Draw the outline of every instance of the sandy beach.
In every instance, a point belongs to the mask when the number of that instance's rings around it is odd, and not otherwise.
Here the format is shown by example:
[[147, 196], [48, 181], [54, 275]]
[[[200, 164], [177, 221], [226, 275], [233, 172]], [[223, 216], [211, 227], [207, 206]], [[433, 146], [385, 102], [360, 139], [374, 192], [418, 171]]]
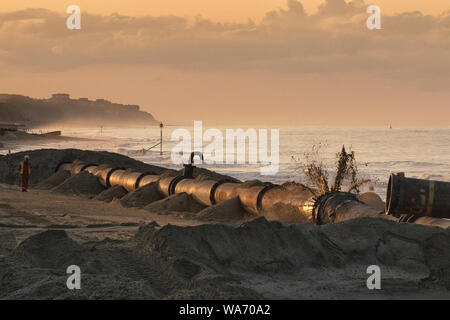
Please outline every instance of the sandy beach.
[[[2, 183], [0, 187], [0, 299], [331, 299], [450, 299], [450, 229], [400, 223], [377, 218], [362, 218], [334, 224], [316, 226], [310, 223], [270, 221], [263, 217], [241, 212], [230, 204], [225, 211], [229, 213], [226, 223], [210, 213], [212, 209], [194, 205], [188, 195], [177, 195], [150, 203], [142, 202], [144, 189], [135, 191], [117, 198], [105, 196], [113, 189], [95, 191], [96, 195], [88, 194], [82, 185], [89, 175], [82, 173], [75, 177], [63, 179], [54, 175], [44, 183], [36, 184], [26, 193], [21, 193], [18, 186]], [[82, 270], [82, 290], [68, 291], [66, 267], [77, 264]], [[382, 277], [382, 290], [368, 290], [366, 283], [368, 277], [367, 268], [371, 265], [380, 265]]]
[[[329, 311], [334, 319], [342, 307], [345, 319], [357, 306], [341, 300], [450, 300], [450, 0], [379, 0], [231, 0], [73, 1], [44, 0], [40, 1], [1, 1], [0, 19], [0, 300], [45, 300], [143, 300], [144, 315], [162, 314], [167, 319], [198, 318], [280, 318], [301, 317], [309, 306], [313, 315]], [[403, 314], [419, 308], [414, 301], [409, 309], [402, 303], [396, 309]], [[378, 305], [363, 311], [387, 314], [386, 309]], [[11, 307], [12, 316], [28, 308]], [[137, 310], [113, 304], [124, 313]], [[339, 300], [322, 308], [324, 301]], [[77, 308], [85, 317], [91, 312]], [[54, 310], [46, 306], [45, 315]]]

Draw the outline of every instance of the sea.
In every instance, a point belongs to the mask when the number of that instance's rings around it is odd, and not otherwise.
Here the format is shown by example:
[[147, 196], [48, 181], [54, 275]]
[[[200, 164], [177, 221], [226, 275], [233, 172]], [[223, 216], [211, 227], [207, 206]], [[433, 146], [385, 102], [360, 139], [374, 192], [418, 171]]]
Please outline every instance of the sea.
[[[227, 129], [234, 130], [240, 128], [244, 130], [253, 129], [267, 129], [269, 143], [271, 139], [270, 129], [279, 130], [279, 165], [277, 174], [265, 175], [261, 174], [261, 168], [267, 164], [251, 164], [201, 163], [196, 158], [196, 165], [244, 180], [256, 179], [276, 183], [291, 181], [310, 184], [305, 172], [305, 165], [312, 159], [322, 164], [332, 182], [336, 166], [336, 155], [345, 145], [346, 151], [354, 151], [360, 178], [372, 180], [362, 187], [361, 191], [373, 190], [384, 199], [390, 173], [404, 172], [407, 177], [446, 181], [450, 181], [450, 127], [353, 127], [311, 126], [286, 127], [272, 126], [242, 126], [240, 127], [213, 127], [225, 137]], [[10, 152], [49, 148], [61, 149], [68, 148], [116, 152], [150, 164], [181, 170], [182, 164], [173, 162], [172, 152], [181, 140], [173, 136], [177, 129], [186, 129], [194, 141], [194, 128], [187, 126], [165, 126], [162, 130], [163, 137], [162, 156], [160, 152], [160, 146], [152, 147], [160, 142], [160, 127], [120, 128], [109, 127], [99, 128], [48, 128], [42, 131], [62, 130], [62, 135], [90, 139], [84, 140], [62, 141], [38, 144], [31, 146], [18, 146]], [[224, 156], [237, 154], [236, 148], [224, 148]], [[203, 147], [207, 146], [210, 142], [203, 142]], [[202, 132], [212, 128], [204, 127]], [[268, 148], [269, 152], [271, 148], [270, 142]], [[223, 141], [225, 147], [227, 142]]]

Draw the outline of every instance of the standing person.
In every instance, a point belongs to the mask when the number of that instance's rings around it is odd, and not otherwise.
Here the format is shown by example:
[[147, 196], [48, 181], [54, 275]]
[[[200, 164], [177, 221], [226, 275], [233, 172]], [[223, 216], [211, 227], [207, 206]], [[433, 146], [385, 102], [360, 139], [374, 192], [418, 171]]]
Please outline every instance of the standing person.
[[30, 161], [29, 156], [24, 156], [24, 161], [20, 163], [18, 170], [17, 175], [21, 175], [22, 179], [22, 192], [27, 192], [28, 190], [28, 186], [32, 165]]

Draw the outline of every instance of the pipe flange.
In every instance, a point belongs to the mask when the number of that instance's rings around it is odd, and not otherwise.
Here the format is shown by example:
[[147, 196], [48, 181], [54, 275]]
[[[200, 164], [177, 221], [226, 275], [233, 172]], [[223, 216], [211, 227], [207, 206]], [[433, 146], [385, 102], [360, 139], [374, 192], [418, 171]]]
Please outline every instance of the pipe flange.
[[404, 193], [401, 187], [405, 176], [404, 173], [401, 172], [397, 174], [391, 173], [388, 185], [386, 200], [386, 210], [385, 208], [386, 215], [391, 215], [398, 218], [398, 215], [393, 214], [396, 210], [398, 205], [401, 201], [403, 199]]
[[170, 183], [168, 188], [168, 192], [169, 196], [175, 194], [175, 189], [177, 184], [181, 181], [185, 179], [187, 179], [183, 176], [176, 176]]
[[141, 181], [145, 176], [152, 175], [157, 175], [156, 173], [152, 172], [147, 172], [143, 173], [137, 178], [135, 183], [134, 188], [137, 189], [139, 188], [139, 185]]
[[270, 190], [276, 188], [285, 189], [283, 186], [275, 184], [268, 182], [269, 183], [265, 183], [265, 187], [260, 191], [257, 197], [257, 209], [260, 214], [263, 210], [262, 207], [262, 200], [265, 194]]
[[105, 181], [106, 187], [109, 188], [111, 187], [110, 180], [111, 175], [116, 171], [121, 170], [126, 170], [125, 168], [121, 167], [116, 167], [118, 168], [114, 168], [109, 171], [106, 176]]
[[216, 204], [215, 193], [216, 189], [221, 185], [225, 183], [232, 183], [232, 180], [230, 179], [224, 179], [216, 182], [212, 187], [210, 193], [210, 200], [212, 205], [214, 205]]
[[318, 197], [315, 202], [313, 208], [312, 212], [312, 216], [313, 222], [317, 225], [321, 225], [329, 222], [323, 220], [322, 217], [326, 214], [324, 211], [331, 202], [339, 198], [342, 198], [340, 203], [335, 206], [327, 216], [330, 218], [331, 222], [334, 222], [336, 214], [336, 210], [345, 204], [352, 201], [356, 201], [360, 202], [356, 196], [356, 195], [350, 193], [340, 192], [330, 192], [325, 194]]

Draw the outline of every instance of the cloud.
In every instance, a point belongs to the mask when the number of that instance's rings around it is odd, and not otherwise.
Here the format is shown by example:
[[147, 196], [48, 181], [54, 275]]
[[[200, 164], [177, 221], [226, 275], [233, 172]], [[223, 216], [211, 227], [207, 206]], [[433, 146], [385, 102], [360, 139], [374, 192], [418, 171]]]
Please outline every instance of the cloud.
[[0, 14], [0, 63], [33, 70], [65, 70], [82, 66], [105, 64], [137, 64], [160, 65], [187, 71], [241, 71], [246, 69], [291, 73], [325, 74], [334, 73], [357, 73], [374, 74], [401, 80], [410, 79], [442, 79], [450, 77], [450, 12], [437, 16], [424, 15], [420, 12], [407, 12], [394, 15], [382, 15], [382, 30], [368, 30], [364, 24], [368, 16], [365, 11], [367, 7], [363, 0], [326, 0], [315, 14], [307, 14], [299, 1], [287, 0], [287, 8], [268, 12], [260, 24], [250, 20], [246, 23], [220, 23], [199, 17], [192, 20], [184, 17], [170, 16], [158, 16], [132, 17], [115, 14], [107, 16], [93, 15], [82, 11], [82, 30], [66, 30], [65, 23], [67, 16], [43, 9], [32, 9]]

